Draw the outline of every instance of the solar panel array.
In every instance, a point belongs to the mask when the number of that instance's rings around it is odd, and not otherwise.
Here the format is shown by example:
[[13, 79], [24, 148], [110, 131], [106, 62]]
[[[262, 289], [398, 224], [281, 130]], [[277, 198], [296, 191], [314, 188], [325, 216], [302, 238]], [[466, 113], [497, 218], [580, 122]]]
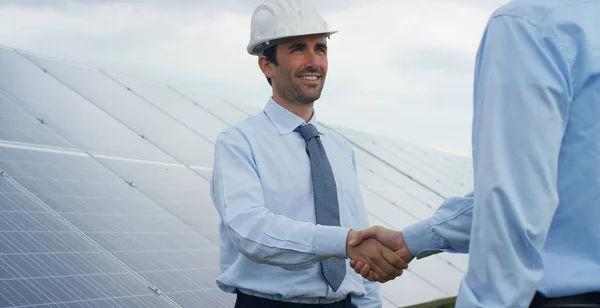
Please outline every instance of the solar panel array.
[[[218, 272], [218, 215], [210, 200], [209, 187], [215, 136], [224, 128], [243, 119], [254, 111], [253, 107], [236, 105], [224, 100], [207, 99], [163, 84], [95, 69], [0, 46], [0, 200], [0, 307], [233, 307], [234, 297], [219, 290], [215, 283]], [[371, 223], [398, 229], [431, 215], [446, 197], [465, 194], [472, 185], [469, 160], [420, 148], [394, 140], [328, 125], [348, 138], [356, 149], [361, 187]], [[413, 263], [403, 277], [383, 285], [384, 307], [398, 307], [456, 295], [459, 282], [466, 270], [466, 256], [442, 254]]]

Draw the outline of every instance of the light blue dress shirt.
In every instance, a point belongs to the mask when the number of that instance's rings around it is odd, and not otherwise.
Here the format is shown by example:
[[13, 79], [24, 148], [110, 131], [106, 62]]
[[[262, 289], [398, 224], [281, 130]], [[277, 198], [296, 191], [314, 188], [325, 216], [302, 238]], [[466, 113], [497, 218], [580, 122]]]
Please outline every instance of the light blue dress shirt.
[[600, 1], [546, 0], [533, 1], [515, 0], [498, 9], [491, 18], [485, 30], [476, 60], [474, 92], [473, 152], [475, 192], [464, 197], [448, 199], [430, 219], [404, 229], [406, 243], [414, 255], [437, 249], [453, 252], [469, 252], [470, 264], [458, 294], [457, 307], [528, 307], [536, 291], [552, 298], [600, 290]]
[[300, 303], [329, 303], [352, 296], [352, 303], [359, 308], [381, 307], [379, 283], [369, 282], [353, 271], [346, 259], [347, 271], [344, 281], [335, 293], [323, 278], [319, 262], [330, 257], [346, 258], [346, 242], [349, 229], [364, 229], [369, 227], [358, 184], [354, 151], [346, 140], [337, 134], [319, 125], [314, 115], [309, 122], [318, 128], [335, 176], [339, 203], [341, 227], [316, 225], [310, 164], [305, 141], [294, 129], [305, 122], [269, 98], [263, 112], [225, 130], [217, 137], [216, 144], [211, 193], [214, 204], [220, 215], [220, 246], [221, 274], [217, 280], [217, 285], [226, 292], [240, 291], [247, 294], [278, 300]]

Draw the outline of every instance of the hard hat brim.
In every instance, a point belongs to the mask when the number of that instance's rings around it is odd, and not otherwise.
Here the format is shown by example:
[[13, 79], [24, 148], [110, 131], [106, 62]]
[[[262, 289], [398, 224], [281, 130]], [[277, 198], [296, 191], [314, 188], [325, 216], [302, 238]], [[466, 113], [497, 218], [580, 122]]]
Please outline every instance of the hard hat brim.
[[261, 55], [263, 51], [270, 47], [277, 45], [287, 40], [292, 38], [306, 36], [322, 34], [328, 37], [334, 34], [340, 32], [337, 30], [325, 31], [327, 32], [320, 31], [303, 33], [298, 35], [289, 35], [275, 36], [268, 39], [263, 40], [259, 42], [253, 42], [247, 46], [247, 52], [251, 55], [257, 56]]

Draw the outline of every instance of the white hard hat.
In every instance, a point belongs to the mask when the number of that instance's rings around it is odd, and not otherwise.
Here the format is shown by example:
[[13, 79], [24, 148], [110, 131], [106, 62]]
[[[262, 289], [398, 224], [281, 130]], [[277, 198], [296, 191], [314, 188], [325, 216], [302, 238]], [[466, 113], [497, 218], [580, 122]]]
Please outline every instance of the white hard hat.
[[265, 0], [255, 8], [252, 18], [251, 25], [250, 40], [246, 51], [252, 55], [258, 55], [266, 48], [276, 44], [286, 38], [296, 36], [316, 34], [324, 34], [328, 36], [337, 32], [336, 30], [332, 30], [309, 0]]

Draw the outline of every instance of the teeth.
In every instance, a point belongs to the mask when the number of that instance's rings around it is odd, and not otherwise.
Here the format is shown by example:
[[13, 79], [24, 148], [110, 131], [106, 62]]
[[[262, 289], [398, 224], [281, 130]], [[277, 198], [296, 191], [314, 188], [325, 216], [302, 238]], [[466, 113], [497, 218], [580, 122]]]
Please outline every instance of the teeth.
[[313, 81], [318, 79], [318, 77], [316, 76], [302, 76], [304, 77], [299, 77], [304, 80], [309, 80]]

